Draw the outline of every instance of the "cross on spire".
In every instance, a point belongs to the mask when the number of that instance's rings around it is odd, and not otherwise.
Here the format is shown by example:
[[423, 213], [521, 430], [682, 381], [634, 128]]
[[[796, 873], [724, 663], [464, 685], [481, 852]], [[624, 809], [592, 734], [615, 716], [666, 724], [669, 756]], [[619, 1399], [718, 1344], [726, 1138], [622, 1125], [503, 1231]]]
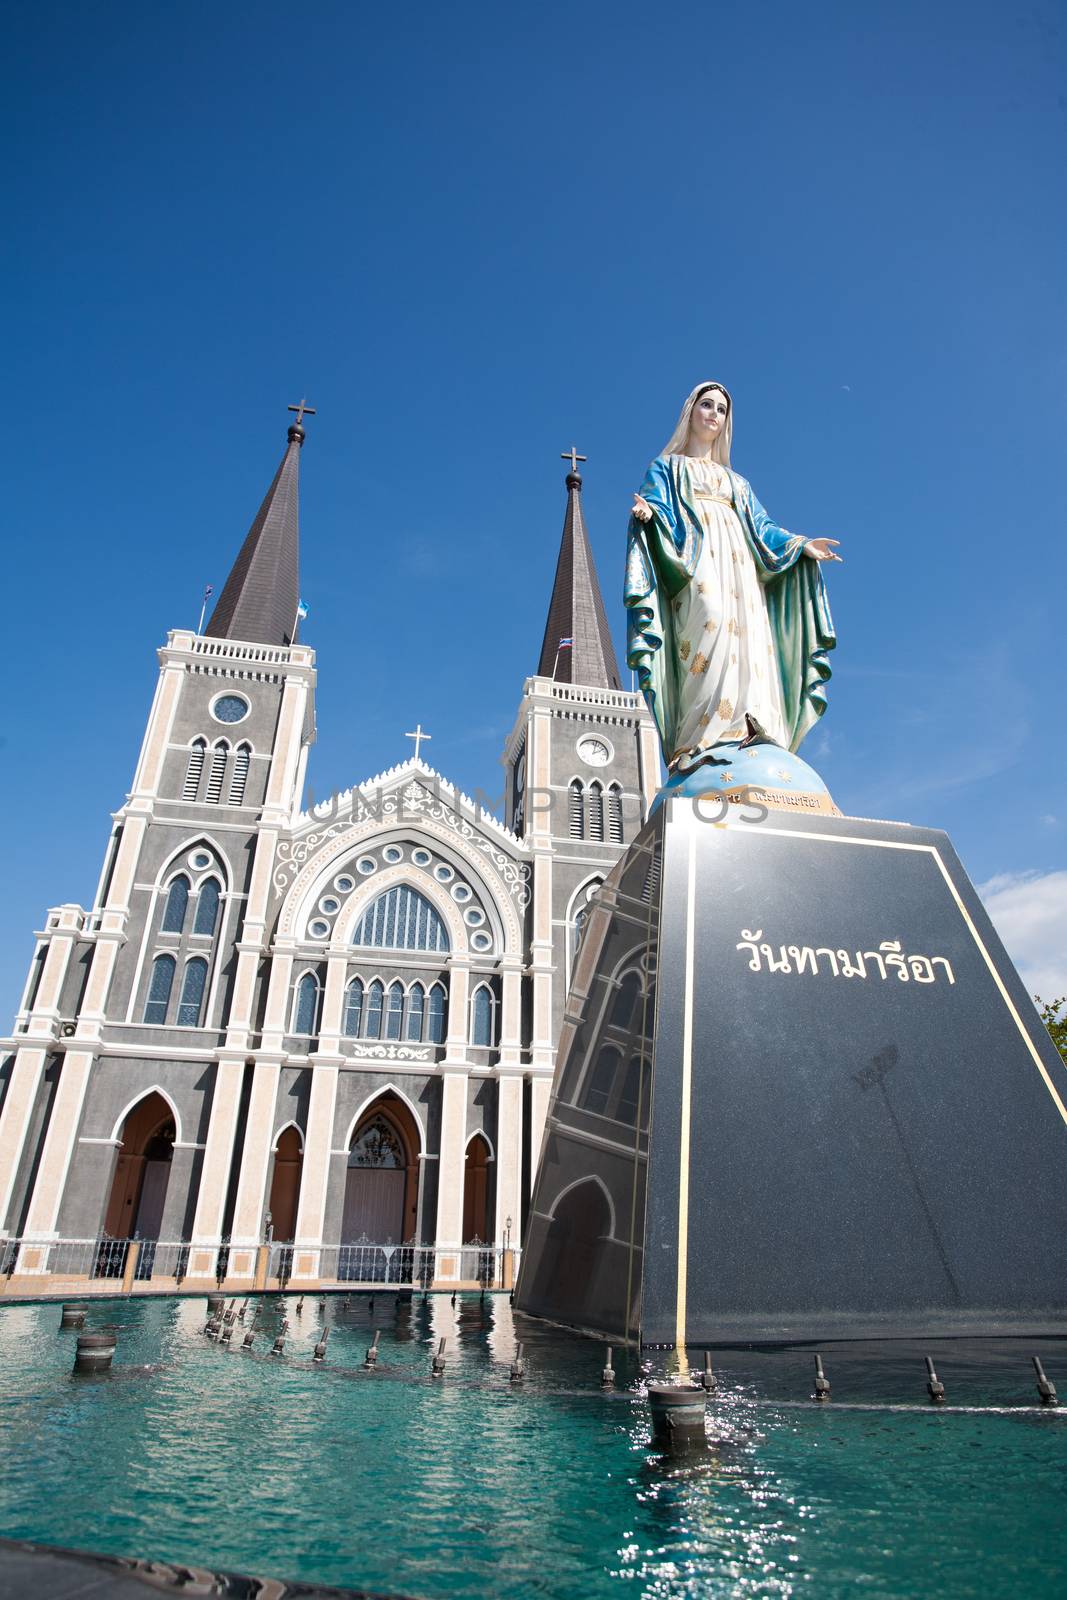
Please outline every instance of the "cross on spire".
[[415, 759], [420, 760], [420, 747], [422, 741], [432, 739], [433, 736], [421, 729], [421, 722], [419, 722], [415, 731], [406, 733], [405, 737], [411, 738], [415, 740]]
[[288, 405], [288, 411], [296, 413], [296, 417], [295, 426], [302, 426], [302, 421], [305, 414], [310, 415], [316, 415], [316, 408], [308, 407], [305, 396], [298, 405]]
[[561, 459], [569, 460], [571, 463], [571, 472], [577, 475], [579, 462], [586, 462], [588, 458], [584, 455], [579, 455], [573, 445], [569, 451], [561, 453]]

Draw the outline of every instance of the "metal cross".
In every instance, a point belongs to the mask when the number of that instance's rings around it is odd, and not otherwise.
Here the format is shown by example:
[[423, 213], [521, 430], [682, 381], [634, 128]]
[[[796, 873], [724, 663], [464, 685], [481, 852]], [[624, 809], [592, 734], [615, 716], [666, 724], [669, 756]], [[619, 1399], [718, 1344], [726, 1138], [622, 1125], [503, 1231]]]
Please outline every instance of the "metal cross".
[[572, 473], [577, 474], [578, 468], [578, 462], [586, 462], [588, 458], [577, 453], [576, 448], [572, 446], [570, 451], [561, 453], [561, 459], [570, 460]]
[[415, 740], [415, 759], [420, 760], [420, 751], [421, 741], [431, 739], [432, 735], [423, 731], [419, 722], [415, 731], [406, 733], [405, 736]]
[[298, 405], [289, 405], [287, 409], [291, 412], [296, 412], [296, 425], [301, 427], [303, 418], [305, 414], [312, 415], [316, 415], [316, 408], [308, 407], [305, 396]]

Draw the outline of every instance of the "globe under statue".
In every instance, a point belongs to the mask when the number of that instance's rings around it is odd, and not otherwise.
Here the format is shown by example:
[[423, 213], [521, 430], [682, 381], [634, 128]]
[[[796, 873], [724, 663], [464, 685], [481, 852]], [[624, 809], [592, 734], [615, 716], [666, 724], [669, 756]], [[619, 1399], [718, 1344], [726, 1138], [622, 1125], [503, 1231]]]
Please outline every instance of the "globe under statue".
[[799, 795], [809, 796], [808, 809], [834, 810], [822, 779], [794, 754], [825, 709], [830, 653], [836, 641], [821, 565], [837, 560], [837, 540], [792, 535], [771, 519], [744, 478], [730, 467], [733, 401], [723, 384], [707, 381], [690, 392], [670, 440], [649, 467], [633, 506], [629, 528], [625, 589], [628, 618], [628, 659], [655, 718], [669, 774], [665, 794], [742, 793], [757, 786], [764, 801], [794, 804]]

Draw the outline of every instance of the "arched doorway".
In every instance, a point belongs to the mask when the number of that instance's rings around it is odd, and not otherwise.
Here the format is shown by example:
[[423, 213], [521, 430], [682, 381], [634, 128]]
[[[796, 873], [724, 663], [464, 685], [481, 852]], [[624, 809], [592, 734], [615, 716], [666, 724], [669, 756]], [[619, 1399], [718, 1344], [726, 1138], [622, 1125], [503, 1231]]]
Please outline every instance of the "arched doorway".
[[490, 1240], [493, 1226], [489, 1177], [492, 1157], [487, 1141], [482, 1135], [474, 1135], [467, 1147], [464, 1166], [464, 1197], [462, 1239], [466, 1244], [477, 1240], [484, 1243]]
[[373, 1244], [400, 1244], [414, 1239], [417, 1225], [419, 1136], [414, 1117], [399, 1096], [387, 1092], [374, 1101], [364, 1113], [354, 1131], [349, 1150], [341, 1235], [341, 1245], [367, 1241]]
[[153, 1091], [130, 1110], [125, 1119], [105, 1219], [105, 1232], [113, 1238], [159, 1239], [176, 1134], [173, 1110], [160, 1093]]
[[603, 1240], [611, 1234], [611, 1213], [607, 1197], [599, 1182], [589, 1179], [574, 1185], [557, 1203], [548, 1230], [534, 1288], [533, 1299], [539, 1314], [551, 1317], [556, 1313], [567, 1321], [581, 1323], [583, 1308], [595, 1298], [597, 1272]]
[[287, 1243], [294, 1240], [302, 1170], [303, 1149], [299, 1131], [291, 1124], [280, 1132], [275, 1146], [273, 1172], [268, 1207], [272, 1221], [274, 1240]]

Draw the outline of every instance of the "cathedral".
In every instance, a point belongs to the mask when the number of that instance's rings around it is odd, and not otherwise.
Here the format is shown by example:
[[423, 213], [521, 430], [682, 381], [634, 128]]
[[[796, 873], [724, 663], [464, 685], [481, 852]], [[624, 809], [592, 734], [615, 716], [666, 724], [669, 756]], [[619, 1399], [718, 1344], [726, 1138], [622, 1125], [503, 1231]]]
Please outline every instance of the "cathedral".
[[518, 689], [517, 715], [505, 749], [504, 817], [465, 796], [416, 754], [317, 807], [300, 809], [315, 727], [315, 652], [299, 640], [299, 485], [304, 409], [297, 410], [280, 464], [205, 627], [168, 634], [131, 788], [115, 816], [92, 908], [66, 903], [47, 912], [0, 1071], [0, 1229], [7, 1271], [27, 1285], [100, 1272], [115, 1242], [138, 1241], [138, 1276], [169, 1285], [329, 1284], [419, 1273], [423, 1282], [507, 1281], [526, 1226], [572, 962], [593, 895], [643, 821], [660, 781], [658, 738], [641, 696], [623, 688], [584, 522], [577, 456], [570, 452], [562, 540], [537, 669]]

